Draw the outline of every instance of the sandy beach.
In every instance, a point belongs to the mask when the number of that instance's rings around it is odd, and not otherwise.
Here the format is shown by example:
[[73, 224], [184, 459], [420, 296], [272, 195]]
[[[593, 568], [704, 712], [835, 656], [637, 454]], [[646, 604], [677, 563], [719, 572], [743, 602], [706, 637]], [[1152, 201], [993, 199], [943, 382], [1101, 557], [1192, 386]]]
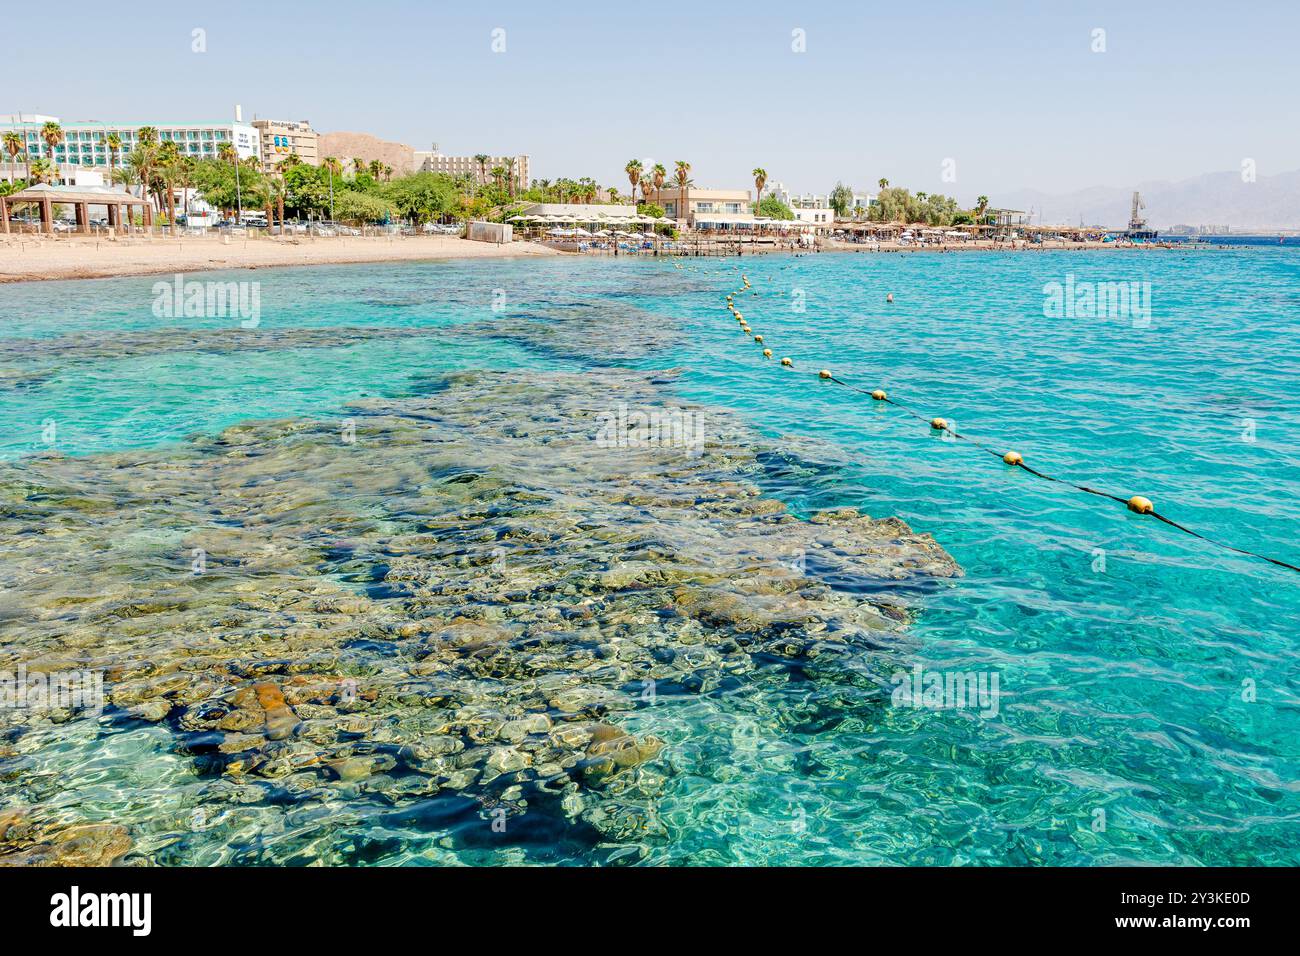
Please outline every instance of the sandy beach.
[[444, 236], [370, 238], [366, 237], [258, 239], [230, 238], [129, 239], [12, 237], [0, 242], [0, 282], [90, 278], [221, 269], [490, 257], [549, 256], [560, 254], [538, 243], [520, 242], [500, 245]]

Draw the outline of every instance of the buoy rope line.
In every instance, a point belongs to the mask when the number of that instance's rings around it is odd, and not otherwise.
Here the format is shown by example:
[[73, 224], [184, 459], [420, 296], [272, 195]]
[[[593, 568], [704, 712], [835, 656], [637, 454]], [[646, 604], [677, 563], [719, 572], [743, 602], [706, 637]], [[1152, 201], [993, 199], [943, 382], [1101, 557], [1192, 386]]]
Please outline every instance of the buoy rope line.
[[[928, 424], [935, 431], [945, 433], [955, 439], [966, 442], [1000, 459], [1008, 466], [1020, 469], [1036, 477], [1125, 505], [1132, 513], [1149, 516], [1188, 535], [1231, 552], [1260, 559], [1276, 566], [1300, 572], [1300, 566], [1231, 545], [1200, 533], [1158, 512], [1150, 499], [1139, 495], [1126, 498], [1096, 488], [1042, 472], [1026, 464], [1022, 455], [1015, 451], [1001, 452], [967, 435], [960, 433], [944, 418], [927, 416], [888, 395], [884, 389], [865, 389], [835, 375], [829, 370], [823, 369], [817, 372], [819, 379], [867, 396], [876, 401], [896, 407], [910, 416]], [[734, 298], [752, 290], [750, 280], [742, 273], [742, 288], [726, 296], [726, 307], [739, 323], [740, 329], [756, 343], [763, 346], [762, 354], [765, 359], [772, 359], [773, 352], [762, 334], [755, 333], [734, 303]], [[780, 366], [794, 370], [793, 358], [781, 357]]]

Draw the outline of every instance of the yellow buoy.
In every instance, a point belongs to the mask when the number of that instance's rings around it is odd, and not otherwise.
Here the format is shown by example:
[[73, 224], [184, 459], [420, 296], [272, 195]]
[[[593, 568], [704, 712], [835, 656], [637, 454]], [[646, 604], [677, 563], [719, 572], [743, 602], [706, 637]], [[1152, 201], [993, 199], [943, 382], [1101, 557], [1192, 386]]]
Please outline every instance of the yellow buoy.
[[877, 401], [885, 401], [887, 397], [886, 390], [878, 389], [871, 393], [872, 398]]
[[945, 430], [949, 427], [947, 421], [941, 417], [937, 417], [932, 419], [930, 424], [933, 430]]
[[761, 344], [764, 340], [763, 336], [760, 334], [754, 336], [754, 341]]
[[888, 303], [892, 303], [894, 300], [893, 294], [889, 293], [886, 300]]
[[1010, 451], [1003, 456], [1003, 461], [1008, 465], [1014, 466], [1023, 464], [1023, 458], [1018, 452]]
[[764, 348], [763, 353], [764, 357], [769, 358], [773, 355], [771, 348]]
[[832, 379], [832, 373], [828, 370], [824, 369], [819, 371], [819, 377], [824, 380]]
[[792, 367], [792, 359], [788, 357], [783, 357], [780, 364], [783, 366]]
[[738, 311], [734, 312], [734, 313], [737, 319], [743, 319], [743, 314]]
[[1128, 500], [1127, 505], [1128, 509], [1133, 512], [1139, 514], [1150, 514], [1154, 513], [1154, 508], [1153, 504], [1148, 498], [1141, 496], [1133, 496]]

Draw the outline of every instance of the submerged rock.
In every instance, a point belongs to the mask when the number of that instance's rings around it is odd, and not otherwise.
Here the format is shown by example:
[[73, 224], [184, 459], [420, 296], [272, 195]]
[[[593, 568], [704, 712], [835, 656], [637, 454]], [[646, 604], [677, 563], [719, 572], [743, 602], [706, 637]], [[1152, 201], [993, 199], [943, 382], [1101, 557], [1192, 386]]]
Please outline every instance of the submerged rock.
[[[732, 416], [671, 402], [654, 374], [623, 371], [582, 373], [456, 373], [426, 396], [360, 402], [342, 413], [356, 422], [356, 443], [342, 442], [337, 421], [249, 422], [170, 450], [73, 458], [46, 456], [0, 466], [0, 546], [6, 554], [0, 664], [102, 670], [109, 727], [146, 723], [166, 728], [205, 779], [222, 783], [210, 799], [268, 807], [325, 800], [379, 801], [388, 807], [467, 798], [513, 813], [550, 812], [612, 838], [662, 834], [650, 809], [674, 743], [671, 725], [658, 726], [654, 702], [756, 679], [779, 662], [829, 675], [839, 654], [867, 658], [892, 638], [917, 587], [961, 572], [934, 540], [900, 522], [841, 508], [800, 521], [759, 491], [763, 443]], [[110, 861], [131, 849], [128, 833], [106, 827], [2, 845], [32, 861]], [[5, 769], [61, 733], [48, 721], [5, 715], [22, 746], [0, 751], [0, 796], [21, 802], [26, 778]], [[610, 427], [623, 408], [699, 418], [699, 433], [633, 437]], [[0, 817], [0, 841], [22, 825]]]

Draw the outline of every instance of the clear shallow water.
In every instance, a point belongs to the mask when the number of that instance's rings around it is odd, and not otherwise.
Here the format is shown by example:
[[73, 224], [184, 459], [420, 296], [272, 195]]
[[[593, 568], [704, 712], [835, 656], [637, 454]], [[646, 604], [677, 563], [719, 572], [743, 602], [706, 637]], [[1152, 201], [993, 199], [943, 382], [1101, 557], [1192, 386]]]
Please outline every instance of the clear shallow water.
[[[491, 319], [494, 290], [505, 290], [505, 316], [560, 314], [580, 303], [603, 302], [611, 323], [640, 322], [650, 339], [670, 328], [668, 350], [628, 362], [639, 368], [682, 367], [675, 391], [705, 405], [733, 409], [770, 436], [814, 437], [852, 454], [848, 465], [774, 470], [767, 491], [801, 514], [845, 504], [931, 532], [967, 572], [951, 586], [915, 596], [912, 660], [929, 670], [997, 672], [1002, 696], [997, 717], [868, 705], [854, 682], [756, 680], [720, 694], [684, 695], [625, 716], [624, 726], [666, 740], [656, 812], [669, 836], [648, 846], [647, 863], [1297, 863], [1300, 575], [1214, 548], [1098, 499], [1035, 480], [863, 397], [763, 362], [722, 306], [722, 295], [739, 287], [734, 260], [659, 263], [571, 260], [355, 267], [222, 274], [262, 282], [262, 328], [446, 327]], [[739, 299], [750, 325], [801, 369], [825, 367], [864, 387], [878, 387], [1052, 473], [1152, 500], [1170, 517], [1235, 544], [1295, 562], [1300, 475], [1300, 365], [1293, 342], [1300, 325], [1300, 256], [1289, 250], [772, 257], [741, 261], [759, 295]], [[277, 351], [104, 353], [76, 361], [54, 340], [82, 330], [113, 336], [182, 325], [151, 314], [153, 278], [0, 287], [0, 341], [48, 337], [52, 348], [5, 359], [12, 368], [41, 374], [0, 393], [0, 452], [12, 459], [45, 447], [42, 422], [55, 421], [59, 449], [74, 454], [161, 446], [249, 419], [331, 413], [358, 397], [403, 394], [436, 374], [462, 368], [577, 369], [582, 363], [496, 338], [426, 336]], [[95, 736], [77, 721], [61, 757], [66, 781], [47, 800], [150, 823], [165, 862], [239, 860], [269, 838], [264, 830], [204, 842], [185, 794], [195, 772], [155, 727]], [[397, 827], [359, 808], [326, 826], [306, 809], [283, 816], [277, 838], [301, 860], [348, 841], [383, 847], [357, 856], [366, 862], [595, 862], [589, 848], [561, 830], [526, 833], [512, 846], [441, 843], [435, 820]], [[1122, 319], [1044, 319], [1042, 285], [1071, 273], [1080, 281], [1150, 280], [1153, 310], [1149, 329]], [[229, 319], [183, 320], [218, 337]], [[1258, 700], [1242, 701], [1243, 681], [1254, 681]]]

